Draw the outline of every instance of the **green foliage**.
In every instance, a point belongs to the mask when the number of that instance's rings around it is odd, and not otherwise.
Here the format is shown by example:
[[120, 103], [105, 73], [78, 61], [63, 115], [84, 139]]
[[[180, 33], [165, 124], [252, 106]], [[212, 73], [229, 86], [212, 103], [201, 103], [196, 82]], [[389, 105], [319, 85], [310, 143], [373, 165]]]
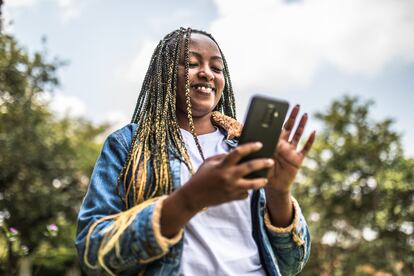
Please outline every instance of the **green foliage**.
[[347, 96], [332, 103], [326, 112], [315, 114], [324, 126], [306, 164], [295, 192], [309, 221], [313, 242], [313, 248], [310, 261], [302, 275], [370, 275], [380, 271], [401, 275], [414, 274], [414, 160], [404, 158], [400, 140], [400, 135], [392, 130], [392, 121], [388, 119], [377, 122], [370, 119], [369, 112], [372, 102], [362, 102], [357, 98]]
[[[45, 94], [51, 92], [59, 83], [55, 72], [63, 64], [57, 60], [47, 61], [45, 53], [35, 53], [32, 57], [23, 49], [19, 47], [13, 37], [0, 34], [0, 200], [1, 222], [3, 226], [3, 239], [8, 245], [8, 250], [0, 255], [0, 260], [4, 266], [14, 269], [18, 255], [27, 255], [46, 265], [45, 257], [56, 266], [65, 262], [74, 263], [76, 254], [73, 243], [77, 212], [84, 193], [96, 158], [101, 146], [97, 137], [107, 129], [107, 125], [96, 126], [85, 120], [66, 117], [61, 120], [51, 112]], [[10, 227], [17, 229], [18, 234], [13, 241], [6, 237]], [[50, 225], [57, 224], [56, 229]]]

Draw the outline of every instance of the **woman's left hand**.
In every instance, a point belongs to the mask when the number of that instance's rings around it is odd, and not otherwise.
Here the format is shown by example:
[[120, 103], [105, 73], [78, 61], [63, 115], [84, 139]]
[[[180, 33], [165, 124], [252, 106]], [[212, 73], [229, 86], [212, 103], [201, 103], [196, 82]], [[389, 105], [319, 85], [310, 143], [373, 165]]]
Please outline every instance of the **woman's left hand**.
[[[304, 131], [308, 117], [306, 113], [302, 117], [295, 131], [294, 128], [295, 122], [300, 109], [299, 105], [296, 105], [292, 110], [290, 115], [283, 128], [273, 158], [275, 162], [273, 167], [269, 169], [268, 177], [269, 181], [267, 187], [274, 191], [284, 193], [289, 193], [295, 178], [302, 164], [304, 159], [311, 148], [315, 139], [316, 133], [314, 130], [307, 140], [303, 148], [299, 152], [298, 145]], [[288, 139], [294, 130], [294, 134], [291, 140]]]

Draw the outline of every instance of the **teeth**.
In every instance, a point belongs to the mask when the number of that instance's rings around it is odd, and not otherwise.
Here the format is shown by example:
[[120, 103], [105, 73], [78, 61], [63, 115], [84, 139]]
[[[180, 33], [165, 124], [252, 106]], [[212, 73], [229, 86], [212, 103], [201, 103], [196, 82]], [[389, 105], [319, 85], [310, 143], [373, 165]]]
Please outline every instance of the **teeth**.
[[212, 88], [207, 88], [203, 86], [196, 86], [195, 88], [198, 90], [200, 90], [205, 93], [209, 93], [213, 92]]

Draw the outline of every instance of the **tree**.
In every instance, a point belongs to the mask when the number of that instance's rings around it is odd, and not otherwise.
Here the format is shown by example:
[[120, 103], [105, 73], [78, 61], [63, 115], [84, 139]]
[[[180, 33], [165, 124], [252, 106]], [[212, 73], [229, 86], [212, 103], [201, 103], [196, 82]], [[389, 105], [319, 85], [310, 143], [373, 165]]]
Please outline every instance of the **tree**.
[[333, 102], [326, 112], [316, 114], [316, 118], [320, 120], [324, 126], [297, 183], [295, 194], [300, 200], [304, 212], [310, 223], [312, 238], [312, 253], [309, 263], [302, 275], [373, 275], [379, 271], [396, 275], [414, 275], [414, 160], [404, 157], [399, 134], [392, 129], [393, 120], [373, 121], [368, 114], [373, 102], [363, 102], [358, 98], [346, 96]]
[[101, 146], [98, 137], [107, 129], [107, 125], [96, 126], [87, 120], [66, 117], [62, 119], [57, 118], [50, 110], [45, 94], [50, 93], [58, 86], [57, 69], [63, 64], [58, 60], [47, 61], [46, 53], [36, 53], [32, 56], [19, 46], [12, 36], [1, 34], [0, 39], [0, 215], [3, 233], [3, 241], [7, 246], [7, 257], [3, 259], [3, 268], [7, 266], [9, 275], [15, 273], [18, 260], [22, 255], [36, 260], [37, 266], [48, 265], [44, 257], [51, 256], [60, 250], [61, 254], [56, 254], [61, 262], [54, 262], [56, 267], [64, 263], [73, 263], [76, 259], [76, 253], [73, 245], [74, 227], [79, 206], [87, 185], [88, 179]]

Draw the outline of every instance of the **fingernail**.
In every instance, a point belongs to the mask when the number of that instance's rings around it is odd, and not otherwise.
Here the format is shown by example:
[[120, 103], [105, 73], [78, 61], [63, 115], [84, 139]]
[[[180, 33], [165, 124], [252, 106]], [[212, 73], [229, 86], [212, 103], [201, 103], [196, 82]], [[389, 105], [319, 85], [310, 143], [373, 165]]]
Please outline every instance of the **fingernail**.
[[272, 159], [267, 159], [266, 162], [267, 167], [268, 166], [272, 166], [274, 164], [274, 160]]
[[263, 146], [264, 145], [260, 142], [256, 142], [255, 144], [255, 148], [258, 149], [262, 148]]

